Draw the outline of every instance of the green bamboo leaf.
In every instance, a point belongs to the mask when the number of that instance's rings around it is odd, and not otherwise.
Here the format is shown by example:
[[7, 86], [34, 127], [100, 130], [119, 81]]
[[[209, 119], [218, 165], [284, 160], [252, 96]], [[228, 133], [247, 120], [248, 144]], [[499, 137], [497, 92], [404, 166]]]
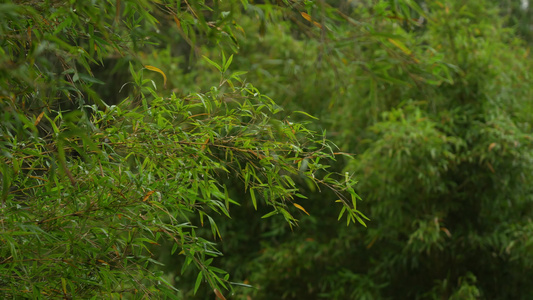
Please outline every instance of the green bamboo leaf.
[[306, 116], [316, 120], [320, 120], [318, 118], [311, 115], [303, 111], [294, 111], [294, 113], [298, 113], [301, 114], [306, 115]]
[[67, 283], [65, 278], [61, 277], [62, 289], [63, 292], [66, 296], [67, 292]]
[[346, 210], [346, 206], [343, 206], [339, 214], [338, 221], [341, 219]]
[[275, 210], [262, 216], [261, 218], [268, 218], [279, 213], [277, 210]]
[[228, 69], [233, 59], [233, 55], [231, 55], [226, 63], [225, 63], [224, 67], [223, 72], [226, 72]]
[[176, 251], [178, 248], [178, 243], [174, 243], [172, 248], [171, 251], [171, 255], [173, 255]]
[[220, 71], [218, 72], [222, 72], [222, 67], [213, 61], [208, 58], [209, 57], [204, 56], [203, 57], [208, 63], [212, 65], [218, 70]]
[[257, 210], [257, 203], [255, 193], [253, 189], [254, 188], [250, 188], [250, 192], [253, 205], [255, 210]]
[[218, 228], [218, 227], [213, 219], [209, 216], [207, 216], [210, 224], [213, 235], [213, 236], [216, 240], [216, 236], [218, 236], [221, 240], [222, 238], [220, 232]]
[[203, 273], [204, 272], [200, 271], [197, 277], [195, 284], [194, 291], [194, 293], [195, 295], [200, 285], [203, 278]]

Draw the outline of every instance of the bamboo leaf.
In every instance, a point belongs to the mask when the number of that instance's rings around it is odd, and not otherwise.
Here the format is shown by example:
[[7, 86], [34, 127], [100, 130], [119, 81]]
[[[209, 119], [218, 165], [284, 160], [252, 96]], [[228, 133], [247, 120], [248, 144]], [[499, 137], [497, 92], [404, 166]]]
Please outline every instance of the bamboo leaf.
[[253, 189], [254, 188], [250, 188], [250, 192], [253, 205], [255, 210], [257, 210], [257, 203], [255, 193]]
[[148, 65], [146, 65], [145, 68], [152, 71], [160, 73], [163, 77], [164, 81], [164, 87], [166, 88], [167, 77], [166, 76], [164, 72], [160, 69], [156, 67]]
[[226, 299], [223, 295], [219, 290], [215, 288], [214, 291], [215, 294], [217, 299], [222, 300], [226, 300]]
[[233, 59], [233, 55], [231, 55], [228, 59], [224, 66], [223, 72], [226, 72], [230, 65]]
[[279, 213], [277, 210], [275, 210], [262, 216], [261, 218], [266, 218], [271, 217], [271, 216]]
[[407, 55], [411, 55], [412, 51], [407, 48], [402, 42], [395, 39], [389, 38], [388, 37], [388, 41], [397, 47], [403, 52]]
[[148, 191], [150, 192], [146, 193], [142, 200], [144, 202], [156, 191]]
[[61, 280], [62, 285], [62, 289], [65, 295], [67, 294], [67, 292], [66, 279], [62, 277]]
[[198, 276], [197, 277], [194, 289], [194, 293], [195, 295], [200, 285], [203, 278], [203, 272], [199, 272]]
[[303, 111], [294, 111], [294, 113], [297, 113], [305, 115], [313, 119], [318, 120], [319, 120], [318, 118], [311, 115]]
[[34, 123], [35, 126], [37, 126], [41, 120], [44, 115], [44, 111], [42, 112], [41, 112]]
[[310, 215], [302, 206], [296, 203], [293, 203], [293, 205], [297, 208], [301, 210], [308, 215]]
[[203, 57], [207, 62], [213, 66], [218, 70], [220, 71], [218, 72], [222, 72], [222, 67], [213, 61], [208, 58], [209, 57], [204, 56]]
[[340, 213], [339, 212], [338, 222], [342, 217], [347, 208], [345, 207], [347, 206], [343, 206]]
[[178, 28], [181, 30], [181, 23], [179, 19], [178, 19], [176, 15], [173, 15], [173, 18]]
[[304, 12], [300, 12], [301, 16], [305, 19], [310, 22], [312, 22], [312, 19], [310, 15]]

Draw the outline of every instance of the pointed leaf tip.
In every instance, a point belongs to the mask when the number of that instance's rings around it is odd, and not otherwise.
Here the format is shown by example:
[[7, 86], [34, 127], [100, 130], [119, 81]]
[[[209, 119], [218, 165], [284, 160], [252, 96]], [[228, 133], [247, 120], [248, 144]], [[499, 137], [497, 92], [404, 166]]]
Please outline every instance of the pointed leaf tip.
[[308, 215], [310, 215], [302, 206], [296, 203], [293, 203], [293, 205], [297, 208], [301, 210]]
[[156, 67], [148, 65], [146, 65], [145, 68], [152, 71], [160, 73], [163, 77], [164, 81], [164, 87], [166, 88], [167, 77], [166, 76], [164, 72], [160, 69]]

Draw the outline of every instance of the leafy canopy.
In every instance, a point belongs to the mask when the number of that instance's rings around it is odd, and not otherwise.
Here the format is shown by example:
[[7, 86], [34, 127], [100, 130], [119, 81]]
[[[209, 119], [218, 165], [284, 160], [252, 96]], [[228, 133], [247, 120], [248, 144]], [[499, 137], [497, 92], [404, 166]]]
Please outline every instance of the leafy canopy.
[[[67, 298], [178, 297], [178, 292], [161, 271], [153, 253], [161, 243], [171, 243], [171, 254], [185, 256], [182, 270], [193, 264], [198, 270], [194, 291], [206, 282], [220, 298], [224, 290], [240, 284], [231, 282], [227, 272], [213, 265], [213, 259], [221, 255], [215, 240], [223, 238], [213, 215], [223, 215], [231, 219], [231, 207], [249, 200], [231, 198], [227, 183], [236, 180], [255, 208], [266, 205], [271, 210], [263, 218], [279, 214], [292, 226], [297, 224], [296, 213], [307, 213], [298, 182], [335, 191], [342, 214], [351, 222], [364, 223], [364, 215], [356, 209], [357, 195], [352, 187], [354, 182], [348, 175], [339, 177], [328, 171], [325, 162], [333, 160], [337, 150], [323, 135], [307, 129], [304, 123], [294, 121], [271, 99], [243, 79], [243, 72], [228, 71], [234, 56], [223, 56], [221, 65], [207, 57], [201, 58], [220, 73], [220, 79], [207, 89], [185, 94], [166, 86], [168, 79], [163, 66], [148, 65], [143, 60], [146, 52], [160, 45], [159, 27], [170, 20], [194, 52], [199, 50], [194, 43], [199, 38], [215, 34], [213, 40], [235, 45], [234, 36], [224, 31], [234, 26], [224, 14], [216, 16], [223, 24], [214, 25], [204, 15], [212, 9], [204, 3], [132, 1], [101, 2], [73, 1], [26, 2], [0, 4], [1, 59], [0, 64], [0, 149], [2, 153], [0, 168], [2, 181], [0, 229], [0, 294], [7, 298]], [[129, 70], [128, 80], [117, 82], [128, 94], [118, 101], [102, 87], [116, 89], [104, 82], [109, 62], [122, 56], [115, 68]], [[210, 228], [212, 236], [197, 234], [200, 227]]]

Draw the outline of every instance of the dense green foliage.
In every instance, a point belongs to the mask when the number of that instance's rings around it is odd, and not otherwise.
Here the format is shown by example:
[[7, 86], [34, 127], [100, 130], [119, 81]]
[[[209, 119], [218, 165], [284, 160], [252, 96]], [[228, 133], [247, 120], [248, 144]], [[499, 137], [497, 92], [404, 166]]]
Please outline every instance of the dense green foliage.
[[[267, 47], [267, 57], [281, 57], [285, 60], [276, 67], [265, 60], [256, 76], [274, 87], [275, 98], [287, 99], [287, 105], [307, 108], [328, 126], [332, 137], [344, 150], [358, 154], [346, 169], [354, 172], [359, 180], [358, 191], [365, 201], [363, 208], [372, 220], [368, 230], [333, 228], [326, 222], [323, 206], [309, 207], [314, 225], [303, 228], [302, 238], [285, 235], [276, 236], [276, 241], [263, 246], [265, 250], [254, 260], [257, 264], [245, 274], [265, 288], [253, 293], [260, 299], [271, 299], [277, 294], [292, 298], [378, 299], [382, 298], [529, 299], [533, 294], [528, 281], [532, 274], [532, 190], [528, 183], [532, 180], [532, 84], [529, 50], [510, 28], [505, 28], [504, 12], [483, 1], [452, 1], [421, 4], [423, 11], [410, 10], [412, 22], [408, 22], [405, 3], [396, 7], [386, 0], [366, 6], [362, 4], [345, 11], [359, 23], [339, 25], [335, 30], [341, 34], [318, 41], [284, 39], [279, 24], [271, 33], [272, 38], [250, 51], [250, 56]], [[266, 74], [277, 74], [271, 80]], [[273, 40], [283, 43], [279, 48]]]
[[[220, 65], [204, 56], [205, 61], [221, 74], [220, 81], [212, 81], [210, 88], [185, 95], [166, 89], [167, 75], [161, 69], [147, 64], [141, 67], [142, 59], [137, 56], [159, 44], [144, 38], [157, 28], [156, 12], [170, 14], [175, 3], [157, 5], [135, 1], [125, 2], [123, 8], [104, 2], [94, 5], [85, 1], [30, 3], [24, 5], [2, 4], [2, 53], [1, 152], [2, 198], [1, 207], [0, 292], [3, 298], [65, 298], [180, 297], [179, 290], [167, 281], [153, 252], [165, 252], [185, 258], [180, 267], [184, 272], [190, 264], [195, 266], [195, 283], [188, 287], [197, 290], [204, 281], [218, 293], [239, 284], [230, 281], [227, 272], [212, 265], [214, 258], [222, 255], [214, 241], [223, 238], [213, 215], [230, 216], [230, 207], [250, 200], [256, 210], [262, 204], [269, 212], [263, 218], [279, 214], [291, 227], [297, 224], [295, 213], [306, 209], [295, 201], [305, 199], [295, 180], [334, 190], [338, 196], [337, 201], [350, 222], [363, 222], [364, 216], [354, 208], [357, 196], [347, 175], [334, 180], [335, 174], [327, 172], [323, 161], [334, 160], [334, 146], [321, 135], [296, 122], [268, 97], [238, 76], [244, 73], [227, 71], [234, 56], [224, 57]], [[116, 63], [130, 71], [130, 81], [119, 83], [130, 92], [125, 99], [114, 105], [96, 86], [103, 84], [95, 70], [107, 67], [106, 61], [114, 55], [124, 55], [130, 64]], [[249, 195], [235, 200], [228, 192], [229, 183]], [[163, 78], [163, 88], [150, 78], [151, 70]], [[209, 234], [197, 233], [197, 227], [209, 228]], [[170, 246], [162, 250], [160, 242]]]
[[[72, 0], [0, 5], [1, 62], [0, 67], [2, 178], [0, 294], [9, 297], [141, 297], [214, 298], [213, 288], [234, 299], [531, 299], [533, 270], [533, 146], [533, 78], [530, 52], [532, 8], [515, 1], [384, 1], [101, 1], [96, 5]], [[364, 227], [345, 224], [365, 220], [359, 209], [372, 220]]]

